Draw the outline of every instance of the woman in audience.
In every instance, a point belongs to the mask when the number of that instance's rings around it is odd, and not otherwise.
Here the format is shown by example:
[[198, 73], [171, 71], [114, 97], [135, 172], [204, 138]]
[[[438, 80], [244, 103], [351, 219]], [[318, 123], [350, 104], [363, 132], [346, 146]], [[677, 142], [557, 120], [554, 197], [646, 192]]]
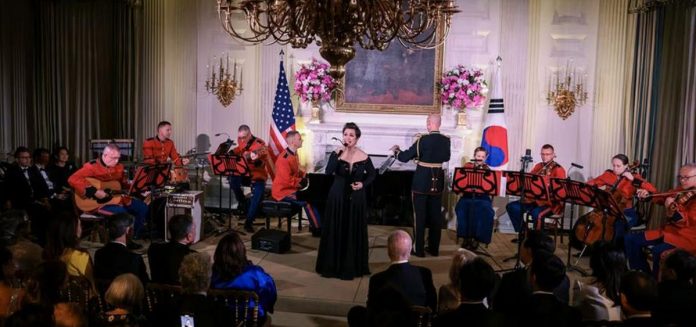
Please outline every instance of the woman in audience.
[[113, 308], [99, 316], [96, 323], [97, 326], [149, 326], [141, 311], [142, 306], [145, 294], [144, 287], [138, 277], [130, 273], [117, 276], [110, 285], [105, 294], [105, 302]]
[[466, 249], [460, 248], [454, 253], [449, 271], [450, 283], [440, 286], [438, 293], [438, 312], [442, 313], [443, 312], [453, 310], [459, 307], [461, 300], [459, 288], [460, 288], [460, 273], [461, 267], [475, 258], [476, 254]]
[[82, 232], [80, 221], [75, 215], [68, 212], [62, 212], [56, 218], [49, 229], [47, 240], [43, 255], [45, 260], [60, 260], [66, 264], [69, 275], [83, 277], [93, 283], [93, 266], [89, 253], [79, 247], [79, 238]]
[[658, 302], [657, 307], [654, 313], [654, 317], [664, 325], [687, 326], [693, 324], [693, 316], [696, 311], [696, 287], [694, 284], [696, 276], [696, 257], [685, 251], [679, 249], [668, 255], [661, 267], [661, 271], [660, 275], [661, 279], [658, 285]]
[[24, 295], [24, 291], [20, 288], [13, 287], [13, 282], [15, 270], [15, 263], [13, 259], [12, 254], [9, 250], [4, 247], [0, 248], [0, 264], [2, 267], [2, 272], [0, 276], [0, 322], [19, 309], [20, 304]]
[[577, 280], [574, 289], [573, 306], [580, 311], [583, 321], [617, 321], [621, 320], [621, 313], [619, 291], [621, 277], [626, 271], [627, 263], [624, 253], [609, 243], [603, 242], [597, 242], [593, 247], [592, 255], [590, 259], [590, 267], [592, 270], [592, 278], [587, 284]]
[[62, 195], [68, 194], [71, 190], [67, 182], [69, 177], [77, 170], [77, 166], [71, 161], [69, 161], [69, 153], [67, 147], [61, 146], [54, 152], [52, 161], [48, 168], [50, 177], [54, 184], [54, 189], [57, 194]]
[[273, 308], [277, 298], [277, 293], [275, 284], [273, 278], [264, 271], [260, 266], [254, 265], [247, 259], [245, 246], [241, 239], [237, 233], [230, 233], [221, 239], [215, 251], [211, 287], [217, 289], [235, 289], [240, 290], [253, 291], [258, 295], [259, 299], [258, 307], [259, 311], [259, 325], [263, 325], [267, 318], [267, 314], [273, 312]]

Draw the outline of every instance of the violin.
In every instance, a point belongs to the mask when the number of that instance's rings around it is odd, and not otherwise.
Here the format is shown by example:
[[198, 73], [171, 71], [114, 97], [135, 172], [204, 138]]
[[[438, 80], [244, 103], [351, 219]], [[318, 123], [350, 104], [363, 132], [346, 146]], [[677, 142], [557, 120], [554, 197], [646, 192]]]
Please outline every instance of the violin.
[[553, 169], [557, 167], [559, 165], [554, 161], [552, 160], [547, 163], [544, 164], [544, 165], [538, 174], [541, 176], [550, 176]]
[[673, 217], [674, 213], [684, 209], [684, 208], [690, 200], [696, 197], [696, 189], [690, 189], [683, 192], [678, 192], [677, 196], [676, 196], [674, 201], [667, 207], [667, 217]]

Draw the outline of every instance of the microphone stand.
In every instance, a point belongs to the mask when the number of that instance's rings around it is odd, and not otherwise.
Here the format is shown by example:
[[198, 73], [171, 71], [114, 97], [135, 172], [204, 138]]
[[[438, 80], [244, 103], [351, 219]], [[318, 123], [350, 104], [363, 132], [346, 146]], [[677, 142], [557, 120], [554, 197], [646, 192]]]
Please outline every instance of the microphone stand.
[[[518, 239], [517, 254], [512, 257], [507, 258], [502, 261], [506, 262], [513, 259], [517, 259], [514, 268], [514, 269], [518, 269], [521, 267], [520, 256], [521, 249], [527, 227], [527, 223], [524, 218], [526, 214], [528, 215], [531, 210], [527, 210], [529, 211], [523, 213], [522, 225], [518, 234]], [[526, 155], [521, 157], [520, 161], [521, 163], [520, 173], [525, 173], [527, 169], [528, 164], [532, 162], [532, 156]], [[524, 205], [525, 191], [525, 183], [521, 183], [520, 190], [520, 205], [523, 206]]]

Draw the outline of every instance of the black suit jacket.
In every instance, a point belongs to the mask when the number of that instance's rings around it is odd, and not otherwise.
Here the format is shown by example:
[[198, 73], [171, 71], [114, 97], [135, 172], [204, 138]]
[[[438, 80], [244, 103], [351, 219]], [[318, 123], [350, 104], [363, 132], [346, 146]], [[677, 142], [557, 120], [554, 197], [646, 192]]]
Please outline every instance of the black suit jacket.
[[[409, 149], [399, 152], [396, 157], [399, 161], [404, 162], [414, 159], [427, 163], [442, 163], [450, 160], [450, 138], [435, 131], [430, 133], [420, 136]], [[414, 174], [412, 182], [412, 192], [430, 194], [440, 194], [444, 189], [444, 170], [441, 168], [430, 168], [418, 165]], [[434, 175], [438, 180], [433, 180]]]
[[153, 282], [174, 285], [180, 285], [178, 271], [184, 256], [195, 251], [191, 250], [188, 245], [182, 244], [176, 241], [171, 241], [167, 243], [153, 243], [148, 250], [148, 258], [150, 266], [151, 278]]
[[[520, 304], [520, 299], [525, 299], [532, 295], [532, 288], [529, 282], [528, 273], [527, 269], [518, 269], [504, 274], [492, 298], [492, 307], [494, 311], [502, 313], [506, 315], [519, 315], [523, 314]], [[561, 284], [553, 292], [562, 303], [568, 304], [569, 300], [569, 294], [570, 282], [568, 277], [566, 276]]]
[[[664, 326], [660, 322], [652, 317], [637, 317], [635, 318], [628, 318], [623, 321], [623, 326], [628, 327], [645, 327]], [[693, 324], [693, 320], [691, 320], [690, 323], [683, 325], [671, 325], [674, 326], [688, 326]]]
[[658, 303], [653, 315], [654, 319], [658, 320], [663, 324], [674, 324], [678, 326], [690, 326], [693, 322], [693, 314], [696, 313], [696, 286], [686, 282], [682, 282], [674, 280], [663, 280], [658, 286]]
[[[43, 177], [40, 170], [36, 165], [32, 165], [29, 169], [30, 180], [34, 193], [34, 198], [39, 199], [45, 198], [49, 198], [55, 193], [54, 189], [50, 189], [46, 181]], [[49, 171], [47, 169], [43, 169], [49, 179], [53, 183], [50, 177]]]
[[[12, 190], [8, 192], [8, 197], [14, 209], [28, 209], [34, 199], [34, 192], [32, 186], [23, 173], [22, 169], [17, 164], [13, 164], [8, 168], [6, 178], [6, 185]], [[31, 179], [31, 173], [29, 175]]]
[[114, 242], [110, 242], [100, 249], [96, 251], [94, 259], [94, 268], [95, 278], [105, 281], [113, 280], [117, 276], [126, 273], [131, 273], [139, 277], [144, 284], [148, 282], [149, 278], [146, 269], [142, 256], [128, 250], [125, 245]]
[[369, 284], [367, 306], [369, 311], [371, 309], [378, 308], [384, 303], [375, 303], [380, 301], [372, 301], [379, 297], [379, 293], [388, 288], [396, 289], [411, 305], [427, 306], [431, 308], [435, 313], [437, 305], [437, 294], [433, 283], [431, 271], [425, 267], [415, 266], [407, 262], [399, 264], [393, 264], [386, 270], [376, 274], [370, 278]]
[[569, 326], [582, 326], [581, 317], [579, 311], [561, 302], [554, 294], [536, 293], [527, 298], [527, 300], [521, 300], [520, 305], [523, 309], [523, 313], [520, 317], [520, 326], [556, 326], [560, 327]]
[[505, 326], [503, 316], [488, 309], [482, 304], [462, 304], [456, 309], [439, 315], [433, 324], [434, 327], [459, 326], [466, 322], [466, 325], [471, 326], [479, 326], [483, 327], [494, 326]]

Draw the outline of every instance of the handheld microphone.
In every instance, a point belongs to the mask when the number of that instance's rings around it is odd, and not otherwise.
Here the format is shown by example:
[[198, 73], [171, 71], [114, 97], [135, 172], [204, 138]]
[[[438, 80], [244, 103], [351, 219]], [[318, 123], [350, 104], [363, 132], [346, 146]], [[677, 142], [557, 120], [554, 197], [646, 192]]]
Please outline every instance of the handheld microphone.
[[348, 145], [347, 143], [343, 142], [339, 139], [336, 137], [332, 137], [332, 140], [336, 141], [342, 144], [344, 147]]
[[571, 163], [571, 166], [575, 167], [579, 169], [583, 169], [585, 167], [583, 166], [575, 163]]

